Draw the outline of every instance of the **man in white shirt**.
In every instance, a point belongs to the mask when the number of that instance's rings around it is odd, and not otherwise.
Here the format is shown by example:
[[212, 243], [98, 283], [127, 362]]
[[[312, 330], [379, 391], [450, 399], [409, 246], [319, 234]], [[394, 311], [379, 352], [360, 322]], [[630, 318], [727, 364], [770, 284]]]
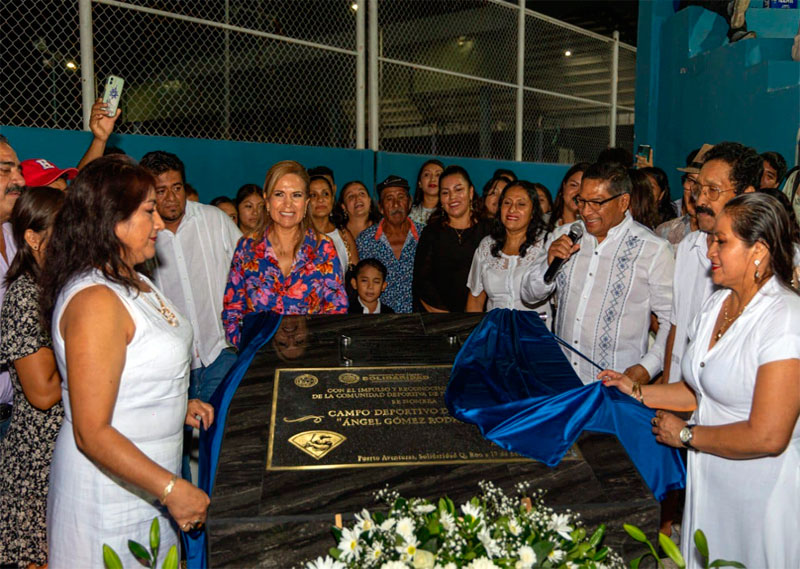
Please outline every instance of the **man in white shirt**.
[[[547, 255], [543, 255], [523, 277], [521, 292], [522, 300], [529, 303], [540, 302], [555, 292], [558, 308], [554, 326], [555, 333], [570, 345], [603, 368], [622, 370], [637, 381], [645, 383], [661, 371], [669, 326], [674, 259], [668, 242], [633, 220], [628, 210], [630, 200], [631, 182], [625, 168], [615, 163], [596, 163], [585, 171], [576, 203], [586, 232], [579, 243], [574, 244], [567, 235], [571, 226], [560, 226], [546, 242]], [[575, 353], [565, 348], [564, 352], [580, 379], [586, 384], [593, 382], [600, 370]], [[554, 258], [566, 259], [554, 281], [545, 284], [543, 276]], [[651, 311], [658, 318], [659, 329], [652, 347], [648, 348]]]
[[[1, 226], [0, 231], [0, 305], [6, 291], [5, 280], [5, 275], [16, 253], [16, 249], [9, 220], [15, 203], [24, 188], [25, 184], [19, 159], [6, 138], [0, 134], [0, 222]], [[14, 391], [8, 370], [4, 365], [0, 370], [0, 439], [1, 441], [10, 425], [13, 406]]]
[[732, 142], [723, 142], [714, 146], [698, 159], [703, 164], [691, 191], [695, 200], [698, 230], [687, 235], [678, 246], [676, 256], [671, 325], [666, 347], [664, 370], [661, 382], [676, 382], [681, 380], [681, 360], [689, 341], [688, 329], [694, 317], [716, 289], [710, 274], [710, 261], [707, 254], [717, 217], [728, 201], [741, 194], [755, 191], [761, 179], [763, 168], [763, 160], [754, 149]]
[[139, 163], [156, 177], [156, 191], [157, 209], [167, 228], [157, 238], [154, 278], [156, 284], [191, 322], [194, 334], [189, 397], [208, 401], [236, 359], [236, 355], [226, 341], [221, 319], [223, 296], [233, 254], [241, 233], [226, 214], [217, 208], [187, 200], [184, 186], [185, 176], [184, 165], [176, 155], [156, 150], [145, 155]]

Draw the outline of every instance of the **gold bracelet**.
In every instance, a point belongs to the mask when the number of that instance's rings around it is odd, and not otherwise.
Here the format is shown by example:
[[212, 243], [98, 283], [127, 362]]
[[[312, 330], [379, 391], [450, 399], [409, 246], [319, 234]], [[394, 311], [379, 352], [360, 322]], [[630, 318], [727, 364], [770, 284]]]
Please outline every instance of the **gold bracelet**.
[[162, 505], [165, 505], [165, 501], [174, 488], [175, 485], [178, 479], [177, 475], [173, 474], [169, 482], [165, 487], [159, 500]]
[[642, 387], [640, 383], [634, 382], [632, 389], [631, 396], [643, 404], [643, 400]]

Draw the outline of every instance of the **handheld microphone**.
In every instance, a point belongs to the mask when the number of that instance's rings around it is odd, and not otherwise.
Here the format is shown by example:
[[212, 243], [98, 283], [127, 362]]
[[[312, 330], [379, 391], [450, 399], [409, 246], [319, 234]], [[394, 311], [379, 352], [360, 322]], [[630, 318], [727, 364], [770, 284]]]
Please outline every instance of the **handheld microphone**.
[[[544, 276], [544, 281], [547, 285], [552, 282], [562, 265], [567, 259], [555, 257], [551, 262]], [[583, 234], [583, 227], [580, 222], [575, 222], [570, 227], [568, 235], [573, 244], [577, 243], [581, 238]]]

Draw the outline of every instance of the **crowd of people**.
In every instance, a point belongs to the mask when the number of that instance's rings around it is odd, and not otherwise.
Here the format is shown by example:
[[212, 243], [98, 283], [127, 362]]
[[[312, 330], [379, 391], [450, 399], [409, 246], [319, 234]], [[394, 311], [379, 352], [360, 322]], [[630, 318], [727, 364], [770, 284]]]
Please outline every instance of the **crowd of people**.
[[[19, 161], [11, 142], [0, 137], [0, 269], [5, 297], [0, 315], [0, 437], [0, 565], [101, 566], [103, 542], [124, 556], [128, 539], [146, 535], [153, 516], [161, 518], [162, 550], [177, 542], [177, 531], [193, 531], [203, 526], [210, 498], [192, 483], [186, 450], [193, 428], [207, 428], [215, 418], [209, 400], [236, 359], [244, 317], [260, 310], [292, 314], [479, 312], [500, 308], [535, 311], [568, 346], [565, 357], [583, 383], [601, 380], [659, 411], [652, 428], [661, 443], [690, 449], [684, 527], [706, 531], [714, 557], [736, 559], [754, 567], [800, 566], [800, 549], [793, 538], [799, 504], [800, 335], [792, 326], [800, 317], [796, 267], [800, 264], [800, 233], [790, 201], [778, 189], [787, 170], [782, 157], [728, 141], [693, 150], [682, 165], [683, 197], [672, 203], [667, 173], [619, 148], [606, 149], [594, 162], [570, 166], [553, 197], [547, 187], [499, 169], [478, 193], [466, 168], [432, 159], [421, 164], [415, 183], [393, 174], [377, 184], [374, 200], [367, 183], [351, 180], [338, 189], [332, 169], [285, 160], [269, 167], [263, 185], [245, 184], [234, 197], [220, 196], [207, 205], [191, 199], [183, 162], [174, 154], [154, 149], [138, 161], [105, 147], [115, 121], [98, 101], [92, 111], [93, 142], [78, 167], [61, 170], [45, 159]], [[662, 532], [671, 533], [675, 510], [665, 506]], [[554, 262], [562, 265], [552, 280], [546, 273]], [[702, 563], [686, 546], [690, 567]], [[743, 484], [753, 495], [742, 499]]]

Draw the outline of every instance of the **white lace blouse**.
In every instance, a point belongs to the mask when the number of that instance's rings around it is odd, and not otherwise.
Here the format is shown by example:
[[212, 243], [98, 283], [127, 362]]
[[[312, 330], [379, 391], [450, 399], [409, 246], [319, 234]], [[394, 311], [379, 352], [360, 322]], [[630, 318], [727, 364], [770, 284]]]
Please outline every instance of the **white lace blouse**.
[[552, 317], [550, 304], [548, 300], [531, 305], [522, 301], [520, 292], [522, 277], [538, 258], [545, 254], [542, 241], [528, 248], [524, 257], [517, 255], [508, 255], [500, 251], [500, 257], [493, 256], [490, 250], [495, 240], [490, 236], [486, 236], [475, 251], [467, 283], [472, 295], [476, 296], [485, 291], [487, 296], [486, 312], [496, 308], [504, 308], [520, 310], [536, 310], [550, 327]]

